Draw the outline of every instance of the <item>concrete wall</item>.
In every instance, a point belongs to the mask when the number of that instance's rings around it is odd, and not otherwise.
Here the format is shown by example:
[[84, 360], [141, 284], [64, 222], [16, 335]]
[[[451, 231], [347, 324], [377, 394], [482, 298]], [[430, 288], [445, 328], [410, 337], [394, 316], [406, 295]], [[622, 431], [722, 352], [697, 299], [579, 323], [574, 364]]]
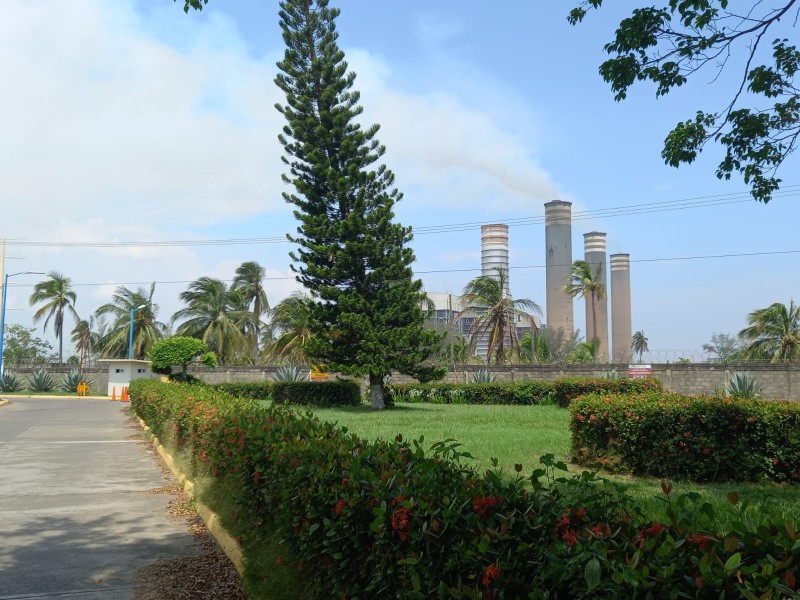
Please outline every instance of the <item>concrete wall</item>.
[[[800, 401], [800, 363], [786, 364], [761, 364], [706, 363], [702, 364], [652, 364], [653, 375], [661, 380], [666, 389], [685, 394], [712, 394], [723, 389], [726, 380], [735, 372], [747, 372], [754, 376], [762, 388], [762, 398], [770, 400], [789, 400]], [[600, 377], [610, 371], [627, 374], [627, 365], [602, 364], [594, 365], [565, 365], [520, 365], [500, 367], [494, 366], [490, 369], [498, 381], [551, 380], [562, 377]], [[277, 371], [277, 367], [223, 367], [213, 369], [203, 367], [189, 370], [194, 375], [207, 383], [267, 381]], [[479, 370], [481, 366], [470, 366], [449, 373], [442, 381], [458, 383], [471, 382], [473, 373]], [[107, 388], [107, 369], [86, 369], [93, 384], [92, 390], [96, 395]], [[69, 369], [48, 367], [48, 371], [54, 373], [58, 382]], [[33, 369], [21, 368], [16, 371], [22, 379], [27, 379]], [[414, 379], [395, 373], [393, 377], [396, 382], [410, 382]]]

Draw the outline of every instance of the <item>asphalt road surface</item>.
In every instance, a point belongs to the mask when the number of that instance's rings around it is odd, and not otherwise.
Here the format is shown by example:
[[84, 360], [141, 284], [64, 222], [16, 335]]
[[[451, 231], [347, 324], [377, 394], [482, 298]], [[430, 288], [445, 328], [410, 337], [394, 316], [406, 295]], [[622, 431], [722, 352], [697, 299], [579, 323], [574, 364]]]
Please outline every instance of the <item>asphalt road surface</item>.
[[195, 555], [202, 552], [184, 524], [170, 517], [166, 509], [170, 495], [146, 493], [169, 483], [152, 458], [152, 450], [142, 442], [127, 417], [128, 404], [88, 399], [51, 399], [41, 398], [13, 399], [10, 405], [0, 406], [0, 600], [42, 599], [77, 600], [126, 600], [133, 597], [135, 571], [160, 559]]

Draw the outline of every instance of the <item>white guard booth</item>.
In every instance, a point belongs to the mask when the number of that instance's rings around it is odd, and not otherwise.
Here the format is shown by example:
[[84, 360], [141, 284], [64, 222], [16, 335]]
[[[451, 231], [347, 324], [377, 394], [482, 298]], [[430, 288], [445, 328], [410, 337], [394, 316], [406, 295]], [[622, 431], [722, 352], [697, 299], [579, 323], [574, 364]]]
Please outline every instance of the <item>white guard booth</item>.
[[128, 387], [131, 381], [139, 379], [151, 379], [150, 361], [143, 360], [123, 359], [101, 359], [97, 362], [108, 363], [108, 384], [107, 395], [111, 397], [114, 392], [118, 399], [121, 395], [123, 387]]

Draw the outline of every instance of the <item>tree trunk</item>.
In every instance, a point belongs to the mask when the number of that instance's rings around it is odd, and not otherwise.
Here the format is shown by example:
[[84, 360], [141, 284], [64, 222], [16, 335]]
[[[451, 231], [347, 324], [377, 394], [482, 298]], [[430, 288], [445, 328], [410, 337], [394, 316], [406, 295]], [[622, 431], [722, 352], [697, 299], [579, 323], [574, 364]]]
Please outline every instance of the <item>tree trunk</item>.
[[370, 396], [371, 406], [373, 410], [383, 410], [385, 407], [383, 389], [383, 375], [370, 373], [369, 376]]
[[598, 362], [599, 352], [599, 342], [597, 332], [596, 309], [596, 304], [595, 295], [592, 293], [591, 298], [592, 314], [593, 336], [593, 341], [594, 351], [593, 362], [596, 363]]

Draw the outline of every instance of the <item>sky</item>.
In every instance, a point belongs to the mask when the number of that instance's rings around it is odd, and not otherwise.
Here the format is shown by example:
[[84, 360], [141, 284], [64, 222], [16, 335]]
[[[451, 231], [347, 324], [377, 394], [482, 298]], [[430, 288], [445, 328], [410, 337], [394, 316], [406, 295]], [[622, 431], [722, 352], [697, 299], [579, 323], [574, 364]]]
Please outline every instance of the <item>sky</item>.
[[[653, 86], [639, 85], [619, 103], [597, 72], [624, 8], [605, 7], [574, 28], [565, 21], [571, 3], [506, 3], [502, 11], [487, 3], [349, 0], [337, 21], [339, 41], [360, 90], [364, 124], [379, 123], [386, 162], [405, 198], [396, 206], [397, 220], [418, 230], [411, 244], [418, 258], [413, 268], [429, 292], [458, 292], [480, 272], [480, 224], [509, 222], [511, 294], [545, 304], [543, 203], [557, 199], [573, 202], [573, 212], [591, 216], [573, 221], [573, 258], [583, 257], [583, 232], [605, 231], [609, 253], [630, 252], [633, 328], [647, 335], [653, 361], [700, 358], [713, 332], [737, 333], [751, 310], [800, 298], [797, 271], [800, 180], [796, 155], [782, 166], [783, 192], [766, 206], [751, 199], [742, 180], [720, 181], [713, 175], [721, 152], [709, 147], [694, 164], [675, 169], [664, 165], [659, 153], [668, 130], [700, 109], [717, 111], [727, 104], [737, 72], [701, 71], [691, 83], [658, 100]], [[84, 318], [109, 301], [116, 286], [144, 287], [155, 281], [160, 320], [169, 321], [189, 283], [202, 275], [231, 280], [238, 265], [252, 259], [266, 267], [268, 298], [273, 305], [299, 288], [290, 269], [288, 234], [298, 226], [283, 195], [281, 147], [276, 138], [284, 122], [274, 105], [283, 99], [273, 81], [283, 50], [275, 3], [262, 0], [212, 0], [202, 12], [183, 13], [183, 3], [166, 0], [3, 0], [0, 10], [0, 208], [0, 237], [6, 237], [6, 273], [56, 271], [70, 277], [78, 296], [76, 310]], [[41, 275], [16, 275], [9, 281], [6, 323], [33, 326], [28, 297]], [[674, 211], [612, 209], [668, 202]], [[575, 325], [585, 332], [583, 301], [575, 301]], [[38, 323], [37, 335], [54, 340]]]

